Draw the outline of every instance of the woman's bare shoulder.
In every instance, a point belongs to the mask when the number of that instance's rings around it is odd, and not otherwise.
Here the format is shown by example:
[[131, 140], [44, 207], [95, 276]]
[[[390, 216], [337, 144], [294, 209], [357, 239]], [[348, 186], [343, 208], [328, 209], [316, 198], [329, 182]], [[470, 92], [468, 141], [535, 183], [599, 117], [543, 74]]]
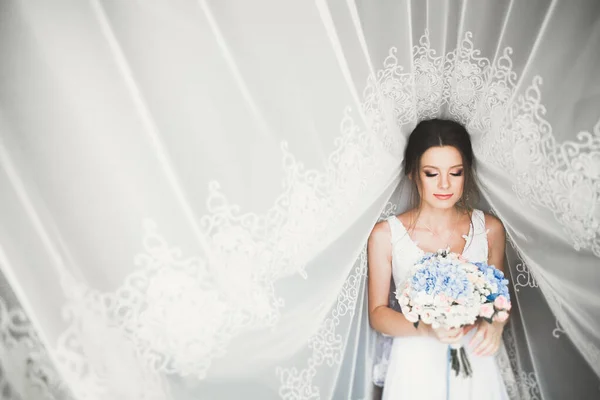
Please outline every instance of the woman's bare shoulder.
[[[375, 224], [370, 236], [370, 239], [377, 241], [380, 240], [384, 240], [389, 241], [391, 230], [389, 224], [386, 219]], [[401, 223], [405, 226], [409, 226], [411, 222], [414, 217], [416, 210], [412, 209], [401, 214], [393, 216], [399, 219]]]
[[376, 223], [371, 232], [371, 238], [376, 238], [384, 236], [389, 236], [391, 233], [391, 228], [390, 230], [389, 224], [386, 220], [382, 220], [382, 221]]
[[504, 228], [503, 224], [499, 218], [491, 214], [487, 213], [484, 212], [485, 223], [486, 229], [489, 229], [490, 233], [495, 232], [493, 231], [498, 232], [502, 234], [504, 234]]

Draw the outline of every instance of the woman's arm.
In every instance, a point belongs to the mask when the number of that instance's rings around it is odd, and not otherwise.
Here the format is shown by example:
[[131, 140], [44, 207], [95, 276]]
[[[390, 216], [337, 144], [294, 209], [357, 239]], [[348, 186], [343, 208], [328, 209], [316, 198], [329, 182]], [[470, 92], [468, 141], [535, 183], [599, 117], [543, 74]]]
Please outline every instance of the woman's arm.
[[429, 336], [428, 326], [420, 323], [418, 329], [400, 313], [388, 307], [388, 299], [392, 274], [392, 266], [391, 259], [392, 255], [391, 236], [389, 225], [385, 220], [375, 225], [368, 241], [368, 302], [369, 318], [372, 328], [384, 334], [395, 336]]
[[504, 267], [505, 247], [506, 239], [504, 227], [499, 219], [491, 215], [485, 214], [485, 223], [488, 230], [489, 228], [488, 239], [488, 264], [493, 265], [498, 269], [504, 272]]
[[[477, 334], [472, 338], [470, 344], [473, 348], [474, 353], [480, 356], [489, 356], [495, 354], [500, 345], [502, 334], [504, 327], [508, 321], [508, 319], [502, 322], [495, 321], [490, 323], [483, 321], [479, 322]], [[498, 269], [504, 272], [504, 262], [506, 238], [504, 228], [500, 220], [492, 215], [485, 214], [485, 226], [489, 229], [488, 238], [488, 264], [494, 266]]]

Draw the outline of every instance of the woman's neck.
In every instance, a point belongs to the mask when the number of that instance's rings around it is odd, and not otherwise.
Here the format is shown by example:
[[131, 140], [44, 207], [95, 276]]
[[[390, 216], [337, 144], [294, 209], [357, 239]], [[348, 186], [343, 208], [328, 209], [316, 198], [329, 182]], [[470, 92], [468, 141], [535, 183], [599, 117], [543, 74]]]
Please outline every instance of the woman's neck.
[[439, 230], [448, 229], [452, 229], [458, 221], [460, 212], [456, 207], [445, 209], [434, 208], [424, 203], [417, 210], [416, 217], [418, 222], [420, 221], [431, 229]]

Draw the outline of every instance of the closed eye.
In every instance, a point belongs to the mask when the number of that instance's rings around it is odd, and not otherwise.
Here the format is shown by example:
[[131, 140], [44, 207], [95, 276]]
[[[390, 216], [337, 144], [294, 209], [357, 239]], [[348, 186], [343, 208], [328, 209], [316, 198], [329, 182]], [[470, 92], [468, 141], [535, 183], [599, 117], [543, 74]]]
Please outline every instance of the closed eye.
[[460, 172], [452, 173], [450, 174], [453, 176], [458, 177], [463, 175], [463, 171], [458, 171]]
[[426, 172], [425, 175], [427, 177], [434, 177], [438, 175], [437, 173], [430, 173]]

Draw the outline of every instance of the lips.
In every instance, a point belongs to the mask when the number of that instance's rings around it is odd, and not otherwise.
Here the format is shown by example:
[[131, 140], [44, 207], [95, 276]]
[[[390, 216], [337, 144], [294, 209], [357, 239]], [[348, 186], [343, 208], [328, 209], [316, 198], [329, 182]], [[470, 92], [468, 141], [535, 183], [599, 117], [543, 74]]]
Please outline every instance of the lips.
[[446, 195], [438, 194], [434, 194], [435, 197], [441, 200], [446, 200], [450, 199], [453, 195], [454, 194], [444, 194]]

